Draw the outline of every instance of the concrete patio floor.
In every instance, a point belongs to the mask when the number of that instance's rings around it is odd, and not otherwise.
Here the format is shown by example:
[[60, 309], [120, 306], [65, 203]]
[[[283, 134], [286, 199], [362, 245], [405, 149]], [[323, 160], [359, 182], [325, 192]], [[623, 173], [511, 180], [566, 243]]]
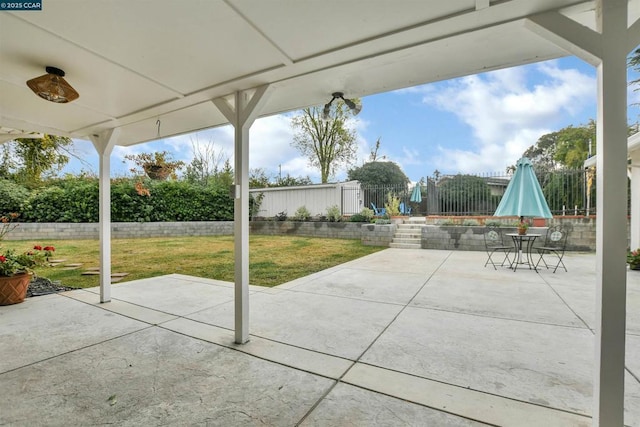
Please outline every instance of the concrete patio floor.
[[[0, 308], [0, 425], [202, 425], [345, 426], [398, 425], [441, 426], [589, 426], [592, 401], [592, 370], [594, 357], [595, 255], [570, 253], [564, 257], [569, 273], [518, 269], [484, 267], [485, 253], [426, 250], [388, 249], [273, 288], [250, 287], [251, 342], [240, 346], [233, 343], [233, 284], [175, 274], [113, 285], [111, 303], [99, 304], [97, 288], [26, 299], [24, 303]], [[629, 271], [628, 291], [625, 424], [640, 427], [640, 272]]]

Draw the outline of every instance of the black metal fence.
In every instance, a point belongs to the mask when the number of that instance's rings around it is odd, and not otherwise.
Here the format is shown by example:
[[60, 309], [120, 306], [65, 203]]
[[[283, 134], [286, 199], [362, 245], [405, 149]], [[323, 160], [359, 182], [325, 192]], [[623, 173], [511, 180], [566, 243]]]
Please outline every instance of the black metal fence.
[[[419, 183], [421, 190], [421, 202], [411, 201], [414, 186], [362, 186], [358, 189], [346, 187], [343, 189], [345, 198], [352, 192], [354, 198], [361, 197], [364, 207], [380, 209], [384, 207], [389, 193], [399, 199], [406, 212], [412, 215], [493, 215], [511, 179], [511, 175], [504, 173], [490, 173], [473, 175], [459, 174], [428, 177]], [[536, 174], [550, 209], [553, 215], [595, 215], [596, 191], [596, 177], [594, 169], [583, 170], [567, 169]]]

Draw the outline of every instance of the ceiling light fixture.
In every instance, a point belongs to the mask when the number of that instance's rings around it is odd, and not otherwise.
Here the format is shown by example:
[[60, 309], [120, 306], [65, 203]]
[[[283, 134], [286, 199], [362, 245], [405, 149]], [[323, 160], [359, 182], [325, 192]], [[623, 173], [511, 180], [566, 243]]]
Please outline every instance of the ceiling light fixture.
[[55, 103], [65, 103], [70, 102], [78, 98], [79, 96], [78, 92], [64, 79], [65, 73], [63, 70], [51, 66], [47, 66], [46, 69], [47, 74], [27, 81], [26, 84], [35, 94], [42, 98]]
[[322, 120], [328, 120], [330, 117], [330, 107], [334, 100], [338, 99], [342, 99], [347, 106], [352, 112], [355, 116], [362, 110], [362, 106], [357, 104], [351, 100], [344, 98], [344, 94], [341, 92], [336, 92], [332, 94], [332, 98], [324, 107], [322, 115]]

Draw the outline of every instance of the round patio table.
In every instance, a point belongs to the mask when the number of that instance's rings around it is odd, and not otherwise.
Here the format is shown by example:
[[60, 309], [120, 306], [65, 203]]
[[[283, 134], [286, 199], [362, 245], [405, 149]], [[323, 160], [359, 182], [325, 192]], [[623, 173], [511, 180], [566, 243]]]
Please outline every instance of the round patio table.
[[[530, 270], [532, 268], [537, 272], [536, 268], [531, 255], [531, 253], [535, 240], [542, 235], [540, 234], [529, 234], [507, 233], [506, 236], [510, 236], [513, 240], [516, 252], [516, 257], [510, 267], [516, 272], [518, 265], [528, 265]], [[525, 256], [523, 258], [523, 251]]]

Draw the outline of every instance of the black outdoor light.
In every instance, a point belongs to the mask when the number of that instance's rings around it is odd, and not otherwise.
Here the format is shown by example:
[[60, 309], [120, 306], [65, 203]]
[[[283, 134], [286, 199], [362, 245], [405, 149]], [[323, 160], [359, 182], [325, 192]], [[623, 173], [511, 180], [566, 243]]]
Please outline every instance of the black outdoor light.
[[323, 110], [322, 117], [323, 120], [328, 120], [330, 112], [330, 107], [333, 101], [337, 99], [342, 99], [343, 101], [352, 112], [355, 116], [362, 110], [362, 106], [357, 104], [350, 99], [344, 98], [344, 94], [341, 92], [334, 92], [332, 95], [332, 99], [325, 105]]
[[47, 74], [31, 79], [26, 82], [27, 86], [37, 95], [42, 98], [55, 103], [65, 103], [73, 101], [79, 97], [78, 93], [64, 78], [65, 72], [58, 68], [47, 65], [46, 70]]

